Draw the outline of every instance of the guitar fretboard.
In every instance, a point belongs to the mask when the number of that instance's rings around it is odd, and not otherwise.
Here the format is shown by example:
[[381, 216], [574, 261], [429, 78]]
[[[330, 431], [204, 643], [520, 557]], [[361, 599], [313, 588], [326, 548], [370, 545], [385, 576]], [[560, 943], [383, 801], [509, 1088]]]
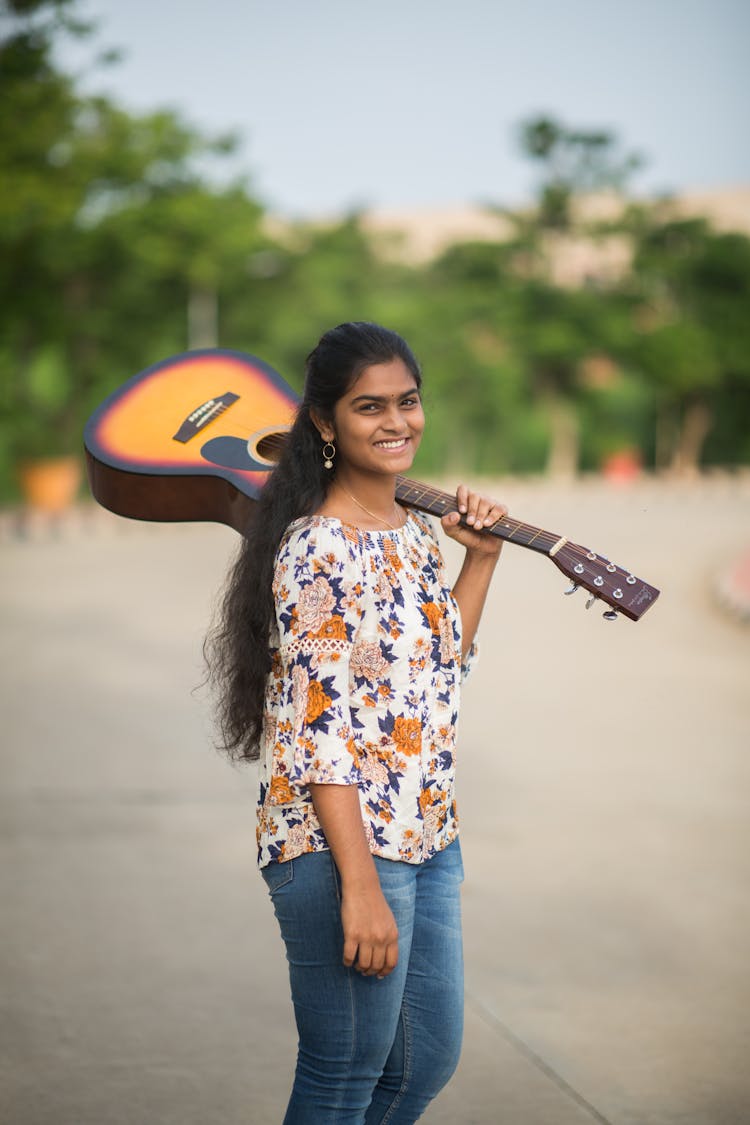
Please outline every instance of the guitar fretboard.
[[[396, 492], [397, 500], [408, 507], [414, 507], [434, 515], [439, 516], [457, 510], [456, 497], [450, 493], [398, 476]], [[506, 541], [510, 541], [547, 555], [555, 545], [561, 542], [561, 537], [552, 533], [518, 520], [510, 516], [505, 516], [493, 526], [483, 529], [485, 533], [490, 533]]]

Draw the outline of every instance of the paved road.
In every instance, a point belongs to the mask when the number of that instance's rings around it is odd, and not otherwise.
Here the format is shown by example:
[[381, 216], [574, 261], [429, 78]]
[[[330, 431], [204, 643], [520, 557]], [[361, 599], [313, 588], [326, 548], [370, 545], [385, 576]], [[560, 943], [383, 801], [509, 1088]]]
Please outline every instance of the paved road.
[[[625, 489], [594, 482], [565, 487], [509, 481], [495, 489], [521, 517], [604, 551], [664, 589], [661, 600], [640, 623], [606, 624], [577, 597], [562, 599], [563, 578], [545, 559], [507, 547], [482, 629], [483, 657], [464, 694], [460, 795], [466, 868], [467, 1040], [457, 1077], [423, 1119], [430, 1125], [637, 1125], [726, 1125], [750, 1121], [750, 988], [748, 984], [750, 839], [750, 631], [715, 599], [715, 577], [750, 544], [750, 480], [721, 477], [686, 486], [649, 481]], [[0, 1120], [8, 1125], [278, 1125], [288, 1086], [294, 1046], [283, 956], [253, 854], [252, 774], [231, 769], [212, 751], [208, 703], [192, 690], [201, 678], [200, 640], [235, 537], [223, 527], [148, 527], [81, 509], [53, 535], [37, 527], [20, 540], [6, 521], [0, 525], [3, 750], [0, 820], [0, 901], [2, 912], [2, 1014], [0, 1020]]]

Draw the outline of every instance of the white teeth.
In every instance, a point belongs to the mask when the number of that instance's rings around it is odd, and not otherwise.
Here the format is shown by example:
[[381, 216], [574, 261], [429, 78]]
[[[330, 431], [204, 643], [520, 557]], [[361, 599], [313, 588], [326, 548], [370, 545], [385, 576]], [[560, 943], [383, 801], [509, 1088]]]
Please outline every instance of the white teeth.
[[397, 448], [402, 446], [406, 443], [406, 439], [400, 439], [396, 441], [391, 441], [377, 442], [376, 445], [383, 448]]

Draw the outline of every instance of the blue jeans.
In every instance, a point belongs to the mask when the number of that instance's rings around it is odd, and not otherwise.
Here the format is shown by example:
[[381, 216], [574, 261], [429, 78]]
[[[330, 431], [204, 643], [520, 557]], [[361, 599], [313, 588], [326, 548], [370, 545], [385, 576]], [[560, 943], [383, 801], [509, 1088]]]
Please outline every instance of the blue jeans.
[[463, 1027], [463, 967], [459, 892], [464, 873], [458, 840], [425, 862], [417, 865], [375, 858], [380, 883], [399, 929], [399, 958], [397, 968], [385, 978], [367, 977], [342, 964], [343, 936], [340, 914], [340, 879], [330, 851], [309, 854], [262, 868], [286, 947], [292, 995], [299, 1038], [296, 1074], [284, 1125], [412, 1125], [453, 1074], [459, 1058]]

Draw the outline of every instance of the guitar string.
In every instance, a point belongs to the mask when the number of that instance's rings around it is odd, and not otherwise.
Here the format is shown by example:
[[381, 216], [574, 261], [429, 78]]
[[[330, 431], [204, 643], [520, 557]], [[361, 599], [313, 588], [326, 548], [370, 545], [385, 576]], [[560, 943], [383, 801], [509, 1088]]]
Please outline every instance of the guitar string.
[[[249, 437], [245, 437], [241, 433], [233, 435], [243, 442], [249, 443], [256, 439], [277, 439], [280, 446], [283, 442], [284, 431], [279, 429], [279, 419], [278, 412], [264, 417], [255, 413], [252, 417], [243, 415], [234, 411], [233, 404], [222, 405], [222, 406], [207, 417], [205, 424], [207, 430], [211, 422], [226, 414], [230, 415], [227, 420], [237, 424], [237, 430], [248, 428], [251, 432]], [[267, 435], [263, 433], [264, 429], [270, 431]], [[202, 428], [195, 433], [202, 433]]]
[[[560, 536], [515, 519], [515, 517], [507, 516], [498, 521], [498, 526], [504, 526], [506, 530], [514, 522], [517, 527], [511, 533], [511, 537], [499, 536], [506, 541], [513, 541], [512, 536], [519, 531], [526, 533], [533, 532], [532, 541], [537, 539], [551, 547], [560, 540]], [[434, 504], [443, 503], [444, 511], [456, 510], [455, 503], [450, 495], [430, 487], [420, 485], [417, 489], [417, 497], [410, 497], [416, 502], [427, 500]], [[590, 548], [568, 541], [561, 548], [560, 553], [573, 554], [590, 562], [600, 561], [611, 562], [603, 556], [598, 556], [594, 559], [588, 559]], [[411, 492], [415, 491], [415, 486], [411, 486], [400, 498], [407, 501]], [[529, 542], [524, 543], [522, 539], [517, 539], [517, 545], [528, 546]], [[632, 573], [613, 563], [625, 575]], [[596, 568], [589, 567], [592, 573], [596, 573]], [[488, 531], [492, 532], [492, 527]]]
[[[590, 564], [603, 561], [615, 567], [614, 571], [601, 572], [601, 568], [584, 563], [585, 569], [582, 575], [571, 575], [571, 580], [578, 580], [582, 586], [587, 573], [593, 578], [600, 576], [607, 582], [615, 583], [618, 577], [623, 576], [627, 578], [632, 572], [626, 570], [602, 556], [590, 559], [591, 552], [588, 548], [568, 541], [561, 547], [560, 555], [571, 555]], [[541, 543], [551, 547], [561, 539], [555, 534], [517, 520], [513, 517], [504, 517], [497, 524], [507, 530], [511, 523], [517, 524], [510, 536], [496, 534], [505, 541], [528, 547], [531, 541], [538, 539]], [[456, 510], [455, 502], [449, 494], [421, 485], [416, 488], [417, 496], [410, 498], [416, 503], [422, 501], [442, 503], [443, 511]], [[513, 537], [519, 530], [526, 534], [532, 532], [531, 539], [525, 542], [521, 537], [514, 541]], [[415, 490], [415, 486], [411, 486], [399, 497], [405, 501]], [[596, 587], [596, 591], [602, 593], [603, 587]], [[488, 532], [493, 533], [493, 528], [487, 528]]]

